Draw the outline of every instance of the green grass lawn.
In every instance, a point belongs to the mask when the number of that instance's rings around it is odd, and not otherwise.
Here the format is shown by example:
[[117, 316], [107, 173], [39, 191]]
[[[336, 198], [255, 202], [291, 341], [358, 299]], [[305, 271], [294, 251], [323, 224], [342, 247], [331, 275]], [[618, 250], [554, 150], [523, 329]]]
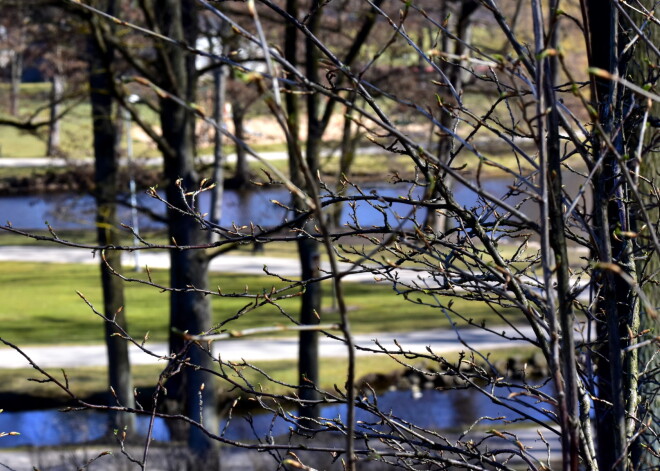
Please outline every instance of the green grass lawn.
[[[3, 302], [0, 308], [0, 336], [19, 345], [36, 344], [97, 343], [103, 341], [102, 320], [91, 312], [75, 291], [83, 293], [90, 302], [100, 308], [102, 298], [97, 267], [92, 265], [50, 264], [3, 262], [0, 266], [0, 281]], [[354, 332], [400, 331], [419, 330], [449, 326], [442, 310], [414, 304], [396, 295], [388, 284], [368, 284], [346, 283], [346, 295]], [[165, 340], [168, 335], [168, 295], [152, 287], [134, 283], [126, 284], [126, 311], [129, 321], [129, 333], [140, 339], [148, 332], [152, 340]], [[284, 283], [274, 277], [213, 274], [210, 283], [214, 290], [219, 286], [225, 296], [233, 293], [233, 297], [213, 296], [212, 303], [214, 322], [220, 323], [233, 317], [243, 308], [254, 304], [254, 300], [243, 297], [243, 293], [269, 293], [273, 287], [277, 289], [285, 287]], [[224, 327], [237, 330], [253, 327], [291, 323], [282, 311], [296, 319], [300, 299], [292, 298], [277, 303], [282, 310], [269, 304], [250, 310]], [[490, 309], [483, 304], [456, 299], [452, 308], [478, 321], [482, 319], [495, 323], [499, 323]], [[339, 316], [331, 310], [330, 285], [324, 286], [322, 322], [337, 322]], [[167, 273], [163, 271], [152, 271], [152, 280], [167, 285]], [[505, 312], [513, 322], [519, 320], [522, 315], [514, 309]], [[146, 273], [135, 275], [146, 280]]]

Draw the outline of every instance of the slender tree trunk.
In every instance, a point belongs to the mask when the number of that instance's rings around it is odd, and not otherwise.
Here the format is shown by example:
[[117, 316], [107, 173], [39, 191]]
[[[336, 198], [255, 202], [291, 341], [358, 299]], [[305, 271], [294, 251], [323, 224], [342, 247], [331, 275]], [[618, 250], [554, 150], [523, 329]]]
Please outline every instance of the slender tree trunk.
[[10, 114], [16, 118], [19, 114], [20, 89], [23, 67], [23, 55], [21, 51], [15, 51], [11, 53], [10, 72], [10, 79], [11, 83], [10, 88]]
[[[638, 469], [660, 469], [660, 398], [660, 361], [658, 344], [651, 344], [639, 349], [638, 353], [640, 402], [638, 416], [641, 422], [648, 425], [635, 444], [633, 451], [633, 462], [638, 464]], [[660, 137], [657, 128], [649, 125], [648, 117], [660, 117], [660, 107], [657, 103], [638, 98], [639, 110], [626, 135], [630, 141], [628, 148], [629, 155], [634, 155], [641, 175], [645, 178], [639, 180], [642, 193], [650, 196], [644, 200], [651, 221], [656, 224], [642, 232], [648, 242], [648, 231], [658, 232], [657, 223], [660, 219], [657, 197], [653, 197], [654, 191], [647, 182], [657, 181], [660, 177], [660, 154], [657, 150]], [[635, 83], [641, 86], [648, 84], [657, 84], [657, 64], [659, 59], [647, 44], [640, 40], [637, 44], [628, 72]], [[651, 256], [638, 259], [637, 268], [643, 276], [641, 283], [645, 294], [651, 305], [656, 307], [660, 306], [660, 291], [652, 279], [660, 270], [660, 254], [651, 247], [647, 248]], [[657, 25], [641, 15], [631, 15], [651, 43], [657, 46], [660, 42], [660, 29]], [[649, 331], [653, 336], [660, 332], [660, 319], [654, 317], [646, 310], [641, 308], [639, 332]], [[640, 212], [638, 212], [637, 231], [646, 224]], [[655, 1], [643, 0], [642, 5], [652, 11]]]
[[[635, 445], [633, 461], [639, 464], [639, 469], [660, 469], [660, 413], [660, 361], [658, 343], [653, 343], [639, 349], [638, 355], [639, 385], [641, 401], [639, 405], [639, 418], [646, 428]], [[644, 279], [644, 292], [651, 305], [656, 307], [660, 306], [660, 291], [652, 279], [653, 275], [660, 272], [660, 254], [655, 252], [645, 261], [639, 263], [639, 269], [645, 273], [649, 278]], [[642, 167], [641, 174], [646, 177], [656, 181], [660, 178], [660, 157], [657, 152], [647, 154]], [[650, 332], [650, 335], [657, 335], [660, 331], [660, 319], [652, 316], [648, 310], [641, 309], [640, 317], [639, 332]], [[653, 201], [649, 197], [651, 208], [649, 212], [651, 221], [660, 221], [660, 216], [657, 200]], [[657, 117], [660, 109], [655, 104], [654, 113]], [[658, 233], [658, 226], [650, 228]], [[640, 222], [640, 227], [645, 223]]]
[[[469, 50], [465, 45], [471, 41], [472, 22], [470, 18], [479, 5], [477, 2], [469, 0], [462, 2], [457, 6], [458, 10], [456, 15], [450, 15], [447, 0], [442, 0], [443, 12], [440, 17], [456, 18], [454, 28], [457, 40], [454, 41], [453, 53], [460, 57]], [[448, 134], [441, 128], [436, 151], [440, 161], [449, 166], [450, 162], [453, 138], [451, 134], [456, 123], [451, 107], [457, 105], [455, 98], [446, 92], [443, 96], [443, 101], [447, 105], [446, 109], [441, 110], [440, 123], [443, 128], [449, 130]], [[466, 60], [449, 60], [445, 69], [445, 74], [457, 93], [462, 94], [466, 74], [463, 70]], [[444, 213], [430, 210], [427, 216], [425, 226], [437, 232], [446, 232], [448, 222]], [[444, 185], [451, 190], [453, 182], [446, 172], [438, 168], [433, 171], [434, 181], [429, 181], [429, 193], [437, 197], [437, 190], [434, 183], [438, 179], [442, 179]], [[444, 52], [450, 50], [448, 34], [443, 34], [441, 48]]]
[[[247, 155], [242, 145], [236, 145], [236, 166], [234, 176], [234, 178], [236, 185], [239, 189], [244, 187], [247, 183], [249, 179], [249, 173], [247, 163]], [[245, 117], [246, 111], [240, 103], [235, 106], [232, 106], [232, 118], [235, 136], [239, 143], [244, 141], [246, 137], [245, 132]]]
[[[118, 188], [118, 144], [116, 132], [117, 127], [113, 121], [112, 76], [111, 67], [113, 51], [106, 45], [100, 43], [100, 35], [97, 34], [89, 40], [90, 58], [90, 74], [89, 78], [93, 128], [93, 142], [95, 158], [95, 175], [97, 210], [96, 216], [98, 244], [102, 246], [120, 245], [118, 238], [117, 200]], [[127, 341], [116, 334], [127, 330], [127, 323], [122, 280], [111, 273], [108, 265], [118, 272], [122, 271], [121, 252], [113, 250], [105, 251], [106, 263], [102, 261], [100, 266], [103, 295], [104, 316], [114, 320], [116, 324], [105, 322], [109, 384], [117, 397], [111, 399], [110, 404], [134, 408], [135, 402]], [[111, 417], [111, 430], [128, 428], [132, 432], [135, 424], [135, 415], [128, 413], [113, 413]], [[110, 0], [104, 6], [103, 10], [113, 14], [115, 4], [114, 0]], [[96, 33], [99, 29], [93, 28]]]
[[[360, 130], [353, 131], [353, 122], [352, 118], [354, 111], [354, 107], [347, 107], [345, 114], [340, 151], [339, 171], [337, 178], [337, 187], [336, 194], [342, 196], [346, 194], [346, 187], [343, 182], [345, 176], [349, 174], [350, 169], [355, 159]], [[333, 227], [339, 228], [341, 224], [341, 216], [345, 205], [341, 204], [337, 204], [332, 208], [331, 215], [331, 220]], [[355, 100], [355, 94], [352, 95], [349, 101]]]
[[27, 14], [27, 6], [22, 2], [14, 6], [14, 18], [19, 19], [18, 31], [16, 33], [16, 41], [13, 45], [13, 49], [10, 53], [10, 114], [15, 117], [19, 116], [20, 105], [20, 88], [22, 79], [24, 60], [24, 56], [23, 52], [26, 46], [26, 29], [25, 24], [21, 21]]
[[[167, 382], [168, 398], [176, 403], [178, 410], [201, 424], [213, 433], [218, 433], [218, 424], [214, 377], [203, 369], [213, 369], [212, 357], [205, 346], [187, 343], [176, 332], [172, 332], [170, 339], [170, 349], [201, 368], [184, 368]], [[191, 286], [203, 290], [208, 288], [208, 259], [204, 251], [171, 249], [170, 286], [176, 290], [170, 293], [170, 324], [173, 329], [195, 333], [207, 332], [211, 327], [212, 322], [209, 298], [198, 293], [188, 291]], [[167, 181], [166, 196], [169, 203], [175, 207], [185, 210], [181, 187], [192, 189], [200, 185], [194, 166], [195, 138], [194, 133], [194, 113], [169, 98], [162, 98], [160, 118], [163, 136], [172, 151], [164, 156], [164, 168]], [[188, 104], [194, 102], [196, 89], [195, 57], [177, 45], [162, 45], [161, 60], [165, 72], [162, 87]], [[157, 0], [156, 5], [157, 19], [161, 32], [176, 41], [194, 45], [197, 37], [196, 2], [189, 0]], [[190, 426], [188, 433], [188, 444], [192, 454], [189, 469], [213, 470], [219, 468], [218, 443], [204, 434], [197, 426]], [[184, 215], [175, 209], [168, 208], [168, 227], [171, 243], [178, 245], [200, 245], [206, 243], [207, 237], [193, 218]]]
[[[557, 299], [549, 302], [550, 311], [549, 317], [551, 343], [553, 347], [550, 363], [560, 372], [559, 379], [555, 385], [559, 400], [558, 413], [561, 430], [563, 470], [577, 471], [579, 462], [579, 433], [578, 374], [575, 353], [574, 331], [575, 327], [575, 315], [569, 287], [570, 282], [569, 263], [563, 205], [562, 167], [559, 118], [556, 91], [558, 63], [555, 56], [549, 56], [536, 61], [537, 73], [536, 82], [540, 89], [540, 95], [538, 115], [544, 122], [539, 122], [539, 128], [546, 127], [540, 134], [542, 140], [539, 151], [541, 155], [542, 174], [545, 179], [543, 197], [547, 206], [542, 210], [550, 227], [543, 234], [544, 244], [552, 248], [556, 286]], [[538, 58], [545, 47], [557, 48], [557, 4], [551, 1], [548, 7], [548, 32], [546, 42], [541, 42], [541, 37], [537, 35], [536, 52]], [[537, 3], [536, 2], [535, 29], [543, 29], [541, 6]], [[544, 279], [548, 280], [552, 278], [546, 274]]]
[[51, 94], [50, 98], [51, 102], [50, 107], [50, 124], [47, 145], [47, 156], [55, 156], [58, 154], [60, 145], [60, 132], [61, 124], [58, 118], [60, 111], [60, 102], [63, 90], [63, 77], [57, 70], [51, 79]]
[[[211, 198], [210, 221], [219, 225], [221, 220], [224, 189], [224, 171], [223, 134], [221, 130], [216, 128], [214, 132], [214, 150], [213, 181], [216, 185], [211, 194]], [[225, 67], [221, 66], [213, 71], [214, 87], [214, 107], [213, 116], [216, 123], [219, 127], [224, 127], [224, 113], [226, 82], [226, 75]], [[209, 232], [209, 240], [214, 243], [217, 239], [217, 233]]]

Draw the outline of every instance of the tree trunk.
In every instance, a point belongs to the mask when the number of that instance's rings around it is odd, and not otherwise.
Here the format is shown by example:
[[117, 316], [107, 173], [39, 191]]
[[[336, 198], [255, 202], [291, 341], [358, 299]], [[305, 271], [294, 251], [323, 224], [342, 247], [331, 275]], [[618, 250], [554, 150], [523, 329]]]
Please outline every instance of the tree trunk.
[[[213, 368], [212, 356], [202, 345], [186, 343], [179, 334], [172, 332], [170, 336], [170, 350], [202, 368], [183, 368], [181, 372], [170, 378], [167, 385], [169, 402], [192, 419], [202, 424], [212, 433], [218, 433], [218, 423], [214, 379], [213, 375], [203, 370]], [[203, 290], [208, 288], [208, 259], [203, 250], [185, 250], [171, 249], [170, 287], [174, 288], [170, 295], [170, 322], [172, 329], [194, 333], [206, 332], [212, 327], [212, 322], [209, 297], [188, 290], [193, 287]], [[162, 97], [160, 117], [163, 137], [172, 151], [164, 155], [164, 170], [167, 181], [166, 194], [168, 202], [176, 208], [186, 211], [180, 186], [189, 189], [196, 188], [199, 184], [193, 161], [195, 152], [194, 115], [191, 111], [173, 100]], [[189, 104], [195, 101], [196, 85], [195, 56], [176, 45], [163, 44], [160, 56], [165, 73], [161, 87]], [[176, 41], [194, 45], [197, 37], [197, 23], [195, 2], [190, 0], [158, 0], [156, 4], [157, 20], [161, 32]], [[190, 426], [188, 433], [188, 444], [192, 453], [190, 469], [219, 469], [218, 443], [204, 434], [197, 426]], [[172, 243], [176, 245], [200, 245], [206, 243], [207, 237], [194, 219], [168, 207], [168, 232]]]
[[[304, 402], [299, 409], [299, 416], [304, 419], [317, 419], [320, 413], [319, 395], [317, 389], [319, 378], [318, 331], [301, 331], [299, 335], [299, 395]], [[320, 323], [321, 301], [321, 287], [319, 282], [309, 282], [319, 276], [319, 265], [320, 261], [319, 244], [316, 240], [308, 237], [303, 237], [298, 240], [298, 248], [302, 281], [306, 283], [306, 289], [302, 296], [300, 319], [301, 324], [316, 324]], [[307, 111], [308, 133], [306, 144], [306, 164], [314, 177], [317, 173], [321, 141], [323, 131], [319, 118], [319, 95], [311, 92], [307, 97]], [[308, 36], [305, 41], [306, 47], [306, 76], [312, 83], [319, 83], [318, 51]], [[308, 27], [311, 35], [317, 36], [320, 23], [320, 1], [314, 0], [310, 6], [311, 15], [308, 21]], [[314, 219], [308, 219], [301, 228], [307, 233], [316, 233]], [[309, 192], [314, 191], [311, 187], [316, 182], [308, 181], [302, 176], [303, 187]], [[302, 420], [299, 424], [303, 427], [316, 428], [314, 420]], [[300, 210], [307, 210], [307, 207], [296, 206]], [[297, 169], [298, 173], [303, 169]]]
[[[447, 0], [442, 0], [444, 9], [440, 16], [444, 18], [456, 18], [453, 28], [456, 36], [452, 53], [458, 56], [465, 54], [468, 50], [464, 43], [470, 43], [471, 39], [472, 24], [471, 17], [479, 5], [476, 1], [468, 0], [457, 5], [458, 10], [456, 15], [450, 15]], [[444, 72], [457, 94], [462, 95], [466, 74], [463, 69], [467, 61], [456, 60], [456, 62], [448, 61]], [[457, 104], [455, 99], [450, 93], [446, 93], [447, 87], [443, 87], [443, 102], [447, 105], [447, 109], [441, 110], [440, 123], [443, 128], [452, 131], [455, 125], [456, 121], [451, 108]], [[453, 139], [451, 133], [447, 133], [440, 129], [436, 152], [439, 160], [446, 165], [450, 164]], [[443, 233], [447, 230], [448, 221], [444, 213], [437, 211], [430, 210], [427, 215], [425, 225], [433, 231]], [[433, 171], [434, 179], [442, 179], [444, 186], [451, 190], [453, 183], [447, 172], [439, 168]], [[443, 34], [441, 50], [446, 51], [450, 50], [448, 34]], [[437, 192], [434, 181], [430, 181], [428, 191], [437, 197]]]
[[[641, 434], [633, 449], [633, 462], [638, 464], [639, 469], [660, 469], [660, 384], [658, 380], [658, 372], [660, 368], [659, 348], [657, 343], [653, 343], [638, 350], [640, 403], [638, 416], [641, 422], [650, 426]], [[650, 220], [656, 224], [660, 217], [657, 201], [653, 196], [654, 191], [647, 182], [657, 181], [660, 176], [660, 154], [657, 149], [658, 137], [657, 127], [649, 126], [644, 118], [644, 112], [648, 111], [648, 115], [656, 117], [660, 115], [660, 106], [656, 103], [637, 98], [640, 103], [636, 121], [631, 122], [631, 129], [626, 134], [631, 141], [627, 149], [631, 155], [635, 155], [643, 178], [639, 182], [643, 194], [649, 195], [645, 201]], [[654, 84], [657, 88], [657, 63], [659, 59], [647, 44], [640, 40], [637, 44], [628, 72], [634, 82], [642, 87], [647, 84]], [[660, 291], [651, 278], [660, 271], [660, 254], [651, 247], [646, 248], [652, 255], [647, 258], [638, 260], [638, 268], [644, 293], [652, 306], [660, 307]], [[657, 46], [660, 42], [660, 27], [640, 15], [632, 17], [650, 42]], [[660, 332], [660, 319], [653, 317], [647, 310], [641, 309], [639, 332], [648, 331], [653, 337]], [[645, 0], [641, 2], [648, 10], [652, 10], [655, 2]], [[648, 242], [648, 231], [658, 231], [657, 225], [648, 228], [642, 233]], [[637, 226], [641, 229], [645, 224], [642, 215], [638, 214]], [[638, 140], [644, 131], [642, 142]]]
[[11, 60], [10, 64], [11, 68], [10, 73], [10, 78], [11, 82], [10, 89], [10, 114], [16, 118], [19, 114], [20, 90], [23, 68], [23, 55], [21, 51], [13, 51], [11, 54]]
[[[89, 78], [93, 128], [93, 143], [95, 159], [95, 175], [97, 211], [96, 215], [98, 244], [102, 246], [120, 245], [117, 232], [119, 225], [117, 216], [118, 170], [118, 144], [116, 132], [117, 127], [113, 121], [112, 74], [110, 69], [113, 52], [107, 45], [100, 45], [98, 36], [90, 39], [90, 74]], [[110, 250], [105, 253], [107, 265], [102, 260], [100, 265], [103, 294], [104, 315], [116, 323], [105, 322], [109, 383], [117, 397], [110, 400], [110, 405], [120, 405], [131, 408], [135, 408], [135, 402], [128, 349], [128, 342], [116, 334], [127, 330], [126, 310], [124, 308], [124, 293], [122, 280], [111, 273], [108, 265], [118, 272], [122, 272], [121, 251]], [[128, 428], [132, 433], [135, 425], [135, 415], [128, 413], [116, 413], [111, 415], [111, 430]], [[110, 0], [103, 9], [113, 15], [115, 0]]]
[[[234, 177], [236, 185], [239, 189], [244, 187], [247, 183], [249, 179], [249, 173], [247, 163], [247, 156], [244, 147], [238, 143], [235, 148], [236, 152], [236, 165]], [[232, 119], [234, 127], [234, 133], [239, 143], [243, 143], [245, 140], [245, 124], [244, 126], [246, 110], [241, 104], [236, 104], [236, 106], [232, 106]]]
[[[299, 396], [304, 401], [310, 401], [299, 406], [299, 428], [316, 428], [312, 419], [319, 417], [320, 407], [312, 402], [318, 400], [316, 389], [318, 381], [318, 333], [312, 331], [299, 333], [299, 362], [298, 366], [299, 382]], [[298, 97], [293, 93], [286, 93], [285, 100], [289, 131], [292, 137], [288, 150], [290, 175], [294, 185], [309, 191], [308, 184], [303, 173], [300, 148], [298, 147], [300, 118]], [[317, 242], [301, 236], [297, 244], [301, 269], [301, 280], [306, 282], [318, 275], [319, 252]], [[320, 304], [320, 286], [316, 283], [309, 283], [301, 299], [300, 324], [315, 324], [319, 322]], [[297, 63], [297, 31], [294, 24], [288, 21], [285, 27], [285, 58], [295, 67]], [[297, 0], [286, 0], [286, 10], [292, 17], [297, 18], [299, 13]], [[301, 199], [294, 197], [293, 207], [300, 212], [308, 209]], [[308, 25], [313, 35], [318, 24], [318, 14], [313, 14]], [[306, 160], [308, 165], [318, 144], [312, 140], [312, 152], [308, 146]], [[314, 224], [311, 220], [300, 225], [298, 229], [314, 231]], [[307, 67], [309, 72], [309, 55], [312, 47], [307, 44]], [[312, 106], [312, 110], [308, 109], [308, 116], [316, 116], [316, 109]], [[313, 12], [319, 2], [314, 2], [311, 8]], [[309, 130], [308, 137], [313, 134], [315, 130]], [[314, 118], [309, 118], [312, 128]], [[308, 100], [308, 108], [314, 100]], [[306, 142], [310, 146], [310, 136]]]
[[[342, 196], [346, 195], [346, 185], [344, 185], [344, 179], [349, 173], [355, 158], [360, 133], [359, 129], [353, 132], [353, 121], [354, 107], [347, 107], [345, 114], [340, 151], [339, 171], [337, 177], [337, 195]], [[337, 204], [331, 210], [330, 218], [332, 226], [337, 229], [341, 226], [341, 218], [345, 204]], [[349, 101], [354, 102], [355, 98], [355, 94], [351, 94]]]
[[[595, 271], [592, 280], [594, 293], [597, 297], [595, 317], [597, 322], [598, 351], [595, 359], [600, 401], [595, 401], [598, 460], [600, 469], [626, 470], [631, 468], [629, 447], [638, 425], [634, 419], [637, 414], [638, 389], [637, 380], [637, 350], [625, 351], [634, 339], [639, 329], [639, 309], [637, 297], [630, 283], [610, 269]], [[627, 202], [632, 198], [631, 191], [622, 174], [631, 170], [619, 161], [609, 145], [596, 132], [593, 141], [594, 161], [601, 159], [602, 165], [595, 171], [593, 217], [596, 230], [594, 260], [607, 266], [615, 263], [636, 284], [637, 277], [631, 239], [617, 236], [618, 231], [631, 231], [632, 219]], [[588, 44], [590, 65], [614, 74], [625, 73], [626, 62], [621, 48], [628, 40], [619, 41], [620, 30], [618, 12], [611, 2], [591, 1], [587, 3], [589, 40]], [[623, 103], [630, 99], [627, 92], [611, 80], [595, 77], [592, 83], [592, 99], [598, 111], [598, 123], [620, 156], [625, 154], [623, 135], [619, 130], [624, 118]]]
[[[211, 194], [210, 222], [219, 225], [221, 220], [224, 189], [224, 175], [223, 134], [221, 129], [214, 129], [214, 148], [213, 181], [216, 185]], [[214, 109], [213, 114], [216, 125], [222, 128], [224, 124], [223, 114], [225, 101], [226, 77], [225, 66], [217, 67], [213, 72], [214, 84]], [[211, 231], [209, 234], [209, 241], [214, 242], [218, 240], [216, 232]]]
[[[660, 413], [660, 383], [658, 375], [660, 368], [660, 360], [657, 343], [652, 343], [639, 349], [638, 355], [639, 369], [640, 408], [638, 416], [643, 423], [649, 426], [642, 434], [634, 449], [633, 462], [639, 463], [640, 469], [660, 469]], [[660, 254], [654, 251], [652, 255], [646, 262], [640, 262], [639, 270], [650, 277], [644, 280], [643, 286], [644, 292], [651, 305], [657, 308], [660, 304], [660, 291], [657, 286], [652, 280], [652, 274], [660, 273]], [[660, 178], [660, 166], [657, 151], [647, 155], [642, 166], [641, 174], [656, 181]], [[660, 331], [660, 320], [650, 315], [649, 311], [641, 309], [639, 332], [650, 332], [650, 335], [657, 335]], [[660, 214], [656, 201], [649, 213], [651, 221], [660, 221]], [[657, 116], [660, 111], [656, 103], [653, 114]], [[650, 229], [657, 231], [657, 226]], [[649, 190], [647, 194], [652, 194]]]
[[47, 156], [52, 157], [57, 155], [59, 151], [60, 141], [60, 120], [58, 116], [60, 112], [60, 107], [59, 103], [62, 97], [63, 85], [63, 77], [57, 70], [51, 79], [50, 114], [50, 124], [47, 145]]

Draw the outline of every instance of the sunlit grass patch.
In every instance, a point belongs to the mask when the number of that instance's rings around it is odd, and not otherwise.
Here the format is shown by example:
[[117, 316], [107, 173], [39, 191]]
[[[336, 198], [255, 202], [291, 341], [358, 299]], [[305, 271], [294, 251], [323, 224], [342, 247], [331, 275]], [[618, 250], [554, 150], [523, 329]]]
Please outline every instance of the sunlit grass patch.
[[[0, 266], [0, 285], [3, 291], [3, 302], [0, 306], [0, 336], [21, 345], [30, 344], [98, 343], [103, 341], [103, 321], [88, 308], [75, 292], [80, 292], [100, 310], [102, 305], [99, 269], [92, 265], [2, 262]], [[233, 297], [212, 296], [213, 319], [217, 323], [223, 323], [241, 313], [237, 319], [223, 325], [223, 329], [239, 330], [259, 326], [285, 324], [292, 322], [283, 312], [296, 319], [300, 303], [299, 297], [278, 300], [278, 290], [288, 286], [276, 277], [224, 274], [211, 274], [210, 289]], [[448, 327], [449, 323], [443, 310], [413, 303], [394, 293], [390, 283], [345, 283], [346, 297], [353, 330], [357, 332], [383, 332], [406, 331]], [[169, 333], [169, 298], [167, 293], [146, 284], [130, 283], [126, 285], [126, 312], [129, 324], [129, 334], [141, 339], [148, 333], [152, 340], [167, 340]], [[477, 322], [502, 323], [484, 303], [468, 301], [456, 298], [451, 309], [463, 313]], [[337, 322], [340, 318], [332, 309], [331, 284], [324, 284], [323, 307], [320, 317], [322, 322]], [[151, 275], [152, 282], [168, 286], [168, 273], [164, 270], [152, 270]], [[513, 322], [522, 319], [521, 314], [513, 308], [503, 312]], [[299, 293], [302, 288], [295, 286], [280, 294], [289, 295]], [[259, 299], [244, 296], [246, 289], [249, 294], [260, 294]], [[146, 281], [147, 273], [136, 274]], [[263, 297], [268, 294], [269, 302]]]

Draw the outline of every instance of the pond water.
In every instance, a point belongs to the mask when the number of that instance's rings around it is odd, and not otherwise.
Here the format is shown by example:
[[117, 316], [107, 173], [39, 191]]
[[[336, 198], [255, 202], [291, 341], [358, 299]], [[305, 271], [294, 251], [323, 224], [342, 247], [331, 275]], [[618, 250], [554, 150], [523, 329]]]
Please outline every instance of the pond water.
[[[9, 221], [16, 228], [29, 230], [44, 229], [46, 220], [54, 229], [93, 229], [94, 213], [94, 200], [90, 195], [65, 194], [1, 197], [0, 202], [0, 223], [4, 224]], [[273, 204], [272, 199], [288, 205], [291, 199], [289, 192], [281, 187], [272, 186], [260, 190], [244, 191], [227, 190], [224, 195], [222, 220], [221, 225], [229, 226], [233, 223], [240, 226], [253, 222], [265, 227], [277, 225], [290, 215], [283, 207]], [[362, 191], [366, 194], [376, 192], [380, 195], [388, 197], [408, 196], [410, 184], [363, 184]], [[365, 202], [358, 202], [356, 206], [357, 217], [363, 227], [383, 224], [383, 215]], [[458, 203], [467, 208], [480, 207], [478, 195], [464, 185], [455, 184], [454, 195]], [[491, 194], [500, 197], [508, 192], [512, 183], [510, 178], [493, 178], [481, 182], [481, 188]], [[139, 205], [147, 208], [157, 214], [163, 215], [165, 211], [164, 204], [142, 192], [138, 197]], [[407, 205], [393, 204], [387, 210], [389, 224], [396, 225], [395, 214], [407, 215], [411, 208]], [[162, 223], [157, 222], [145, 215], [141, 215], [139, 222], [140, 228], [158, 228], [163, 227]], [[522, 211], [534, 220], [538, 217], [538, 206], [529, 202], [522, 205]], [[201, 193], [200, 198], [200, 206], [203, 212], [208, 212], [210, 197], [210, 193]], [[120, 221], [129, 226], [131, 220], [129, 208], [123, 207], [120, 211]], [[347, 205], [343, 205], [341, 224], [352, 222], [352, 214]], [[579, 178], [574, 176], [564, 183], [575, 194], [579, 185]], [[507, 198], [508, 205], [517, 205], [525, 196], [518, 194]], [[418, 187], [412, 191], [413, 197], [419, 197], [424, 190]], [[423, 221], [425, 210], [421, 209], [416, 215], [418, 221]]]
[[[473, 390], [456, 390], [440, 391], [430, 389], [415, 395], [410, 391], [389, 391], [378, 396], [379, 409], [386, 413], [391, 412], [400, 418], [425, 428], [447, 429], [456, 427], [463, 429], [471, 425], [480, 417], [491, 417], [483, 424], [488, 425], [494, 422], [502, 423], [505, 416], [507, 420], [520, 420], [521, 416], [504, 407], [494, 404], [484, 395]], [[0, 431], [16, 431], [22, 435], [0, 438], [0, 448], [23, 446], [40, 446], [82, 443], [100, 438], [106, 429], [107, 417], [104, 413], [92, 411], [61, 412], [56, 410], [6, 412], [0, 413]], [[263, 438], [270, 430], [274, 436], [288, 433], [292, 423], [279, 417], [274, 420], [272, 414], [251, 415], [251, 423], [244, 417], [234, 417], [228, 425], [225, 419], [220, 424], [226, 438], [234, 440], [247, 440], [255, 438], [254, 430]], [[538, 420], [547, 421], [549, 417], [529, 406], [537, 405], [535, 400], [521, 395], [514, 404], [526, 413]], [[156, 419], [152, 437], [158, 441], [169, 441], [170, 435], [164, 419]], [[346, 406], [325, 406], [322, 415], [329, 420], [346, 417]], [[379, 421], [371, 413], [357, 408], [356, 420], [368, 423]], [[147, 435], [149, 417], [138, 417], [136, 427], [138, 435]], [[550, 387], [546, 385], [541, 388], [545, 393], [550, 393]], [[507, 397], [509, 390], [497, 392]]]

